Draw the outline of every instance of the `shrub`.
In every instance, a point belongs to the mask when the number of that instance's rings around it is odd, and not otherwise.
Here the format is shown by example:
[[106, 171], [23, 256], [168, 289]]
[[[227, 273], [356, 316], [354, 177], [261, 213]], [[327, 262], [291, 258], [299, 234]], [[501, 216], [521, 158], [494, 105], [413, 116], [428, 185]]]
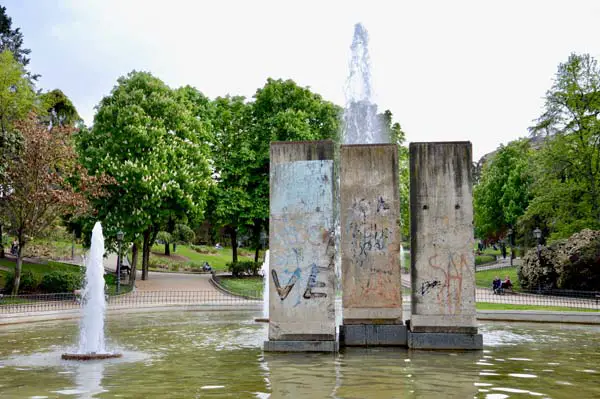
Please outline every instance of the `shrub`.
[[524, 256], [522, 264], [519, 268], [519, 279], [523, 287], [530, 289], [540, 288], [545, 289], [551, 289], [555, 288], [562, 289], [596, 291], [600, 285], [600, 231], [586, 229], [574, 234], [569, 239], [556, 241], [546, 247], [541, 247], [539, 253], [535, 247]]
[[215, 254], [219, 251], [215, 248], [203, 245], [191, 245], [190, 248], [195, 251], [202, 254]]
[[192, 242], [195, 238], [195, 233], [191, 228], [186, 225], [182, 224], [177, 224], [173, 232], [173, 237], [176, 242], [185, 243]]
[[496, 261], [496, 257], [493, 255], [476, 255], [475, 258], [475, 265], [480, 265], [488, 263], [491, 263]]
[[108, 273], [104, 275], [105, 284], [108, 286], [116, 285], [116, 275], [109, 273]]
[[[19, 293], [33, 292], [37, 290], [40, 282], [38, 277], [33, 272], [28, 270], [23, 270], [21, 276], [19, 287]], [[13, 288], [14, 282], [14, 272], [9, 272], [6, 276], [5, 284], [4, 288], [6, 292], [11, 292]]]
[[49, 293], [61, 293], [70, 292], [82, 288], [83, 275], [79, 273], [63, 271], [53, 271], [44, 275], [40, 285], [40, 289]]
[[257, 275], [260, 269], [261, 265], [259, 262], [247, 261], [239, 261], [235, 263], [227, 263], [228, 270], [232, 273], [233, 276], [237, 277], [243, 274], [250, 275]]

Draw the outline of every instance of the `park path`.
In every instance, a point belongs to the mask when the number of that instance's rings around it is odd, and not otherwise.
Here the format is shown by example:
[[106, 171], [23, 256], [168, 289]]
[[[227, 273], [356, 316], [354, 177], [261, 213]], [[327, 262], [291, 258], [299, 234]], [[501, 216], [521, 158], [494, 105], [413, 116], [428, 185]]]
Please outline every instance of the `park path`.
[[[149, 272], [148, 280], [141, 280], [141, 271], [138, 270], [136, 277], [136, 290], [143, 291], [204, 291], [208, 292], [221, 293], [221, 291], [214, 287], [210, 282], [211, 274], [206, 274], [184, 273], [162, 272]], [[104, 260], [104, 268], [107, 270], [116, 271], [117, 255], [111, 252]]]
[[136, 279], [136, 290], [143, 291], [163, 291], [167, 290], [178, 291], [204, 291], [221, 292], [210, 283], [211, 274], [171, 273], [149, 272], [148, 280], [141, 280], [141, 273], [138, 272]]

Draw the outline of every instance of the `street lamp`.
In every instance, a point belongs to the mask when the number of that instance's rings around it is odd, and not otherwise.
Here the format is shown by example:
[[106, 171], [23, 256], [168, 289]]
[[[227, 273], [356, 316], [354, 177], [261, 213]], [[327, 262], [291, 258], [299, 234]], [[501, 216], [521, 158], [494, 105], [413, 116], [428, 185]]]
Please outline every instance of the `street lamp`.
[[118, 244], [118, 251], [117, 268], [116, 272], [117, 272], [116, 289], [117, 295], [120, 291], [120, 278], [122, 259], [121, 250], [122, 242], [124, 237], [124, 233], [120, 230], [119, 229], [116, 236]]
[[509, 240], [510, 249], [510, 266], [513, 266], [513, 239], [512, 241], [513, 229], [511, 228], [509, 228], [507, 232]]

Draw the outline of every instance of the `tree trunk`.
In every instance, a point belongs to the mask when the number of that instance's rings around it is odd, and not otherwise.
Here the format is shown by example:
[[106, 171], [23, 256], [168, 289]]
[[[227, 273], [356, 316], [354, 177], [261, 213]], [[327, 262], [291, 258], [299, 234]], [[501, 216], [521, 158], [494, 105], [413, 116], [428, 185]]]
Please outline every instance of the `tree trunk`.
[[14, 280], [12, 292], [12, 295], [18, 295], [19, 288], [22, 268], [22, 254], [23, 254], [22, 250], [23, 244], [19, 241], [19, 246], [17, 250], [17, 258], [16, 262]]
[[132, 247], [132, 255], [131, 268], [129, 280], [130, 285], [132, 288], [135, 287], [136, 274], [137, 270], [138, 256], [138, 247], [137, 243], [134, 243]]
[[151, 232], [148, 228], [143, 234], [143, 238], [142, 259], [142, 280], [147, 280], [148, 276], [149, 259], [150, 247], [150, 236]]
[[167, 242], [165, 242], [165, 250], [164, 252], [166, 256], [170, 256], [171, 255], [170, 248], [170, 244]]
[[5, 258], [5, 253], [3, 243], [4, 245], [3, 236], [3, 226], [0, 222], [0, 258]]
[[230, 231], [231, 236], [232, 252], [232, 261], [233, 263], [237, 263], [238, 259], [237, 252], [237, 229], [235, 228], [231, 228]]

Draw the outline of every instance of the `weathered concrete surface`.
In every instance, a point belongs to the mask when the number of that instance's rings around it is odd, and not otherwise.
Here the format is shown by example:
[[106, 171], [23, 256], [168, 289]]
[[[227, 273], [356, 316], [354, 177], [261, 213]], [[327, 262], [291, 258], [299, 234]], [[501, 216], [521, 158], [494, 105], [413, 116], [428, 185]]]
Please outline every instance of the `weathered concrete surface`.
[[334, 150], [332, 141], [314, 142], [280, 142], [271, 144], [270, 185], [270, 263], [271, 267], [269, 340], [294, 341], [335, 341], [335, 281], [334, 264], [335, 258], [333, 212], [334, 184], [333, 158]]
[[407, 330], [406, 326], [398, 324], [384, 324], [380, 325], [372, 324], [356, 324], [354, 325], [344, 325], [340, 326], [340, 333], [339, 338], [340, 342], [340, 346], [407, 346]]
[[397, 146], [392, 144], [376, 144], [372, 145], [345, 145], [341, 146], [340, 187], [341, 252], [342, 259], [343, 315], [343, 324], [402, 324], [401, 266], [399, 256], [400, 246], [399, 217], [398, 162]]
[[483, 338], [481, 334], [441, 333], [415, 333], [409, 330], [408, 335], [408, 348], [413, 349], [450, 350], [458, 349], [467, 350], [478, 350], [483, 349]]
[[450, 332], [459, 332], [464, 328], [476, 328], [475, 289], [475, 272], [473, 248], [472, 161], [472, 151], [470, 142], [445, 142], [441, 143], [410, 143], [411, 246], [411, 264], [412, 300], [411, 331]]
[[274, 340], [264, 341], [264, 351], [267, 352], [339, 352], [339, 344], [337, 341], [325, 340], [308, 341], [306, 340], [290, 341]]

